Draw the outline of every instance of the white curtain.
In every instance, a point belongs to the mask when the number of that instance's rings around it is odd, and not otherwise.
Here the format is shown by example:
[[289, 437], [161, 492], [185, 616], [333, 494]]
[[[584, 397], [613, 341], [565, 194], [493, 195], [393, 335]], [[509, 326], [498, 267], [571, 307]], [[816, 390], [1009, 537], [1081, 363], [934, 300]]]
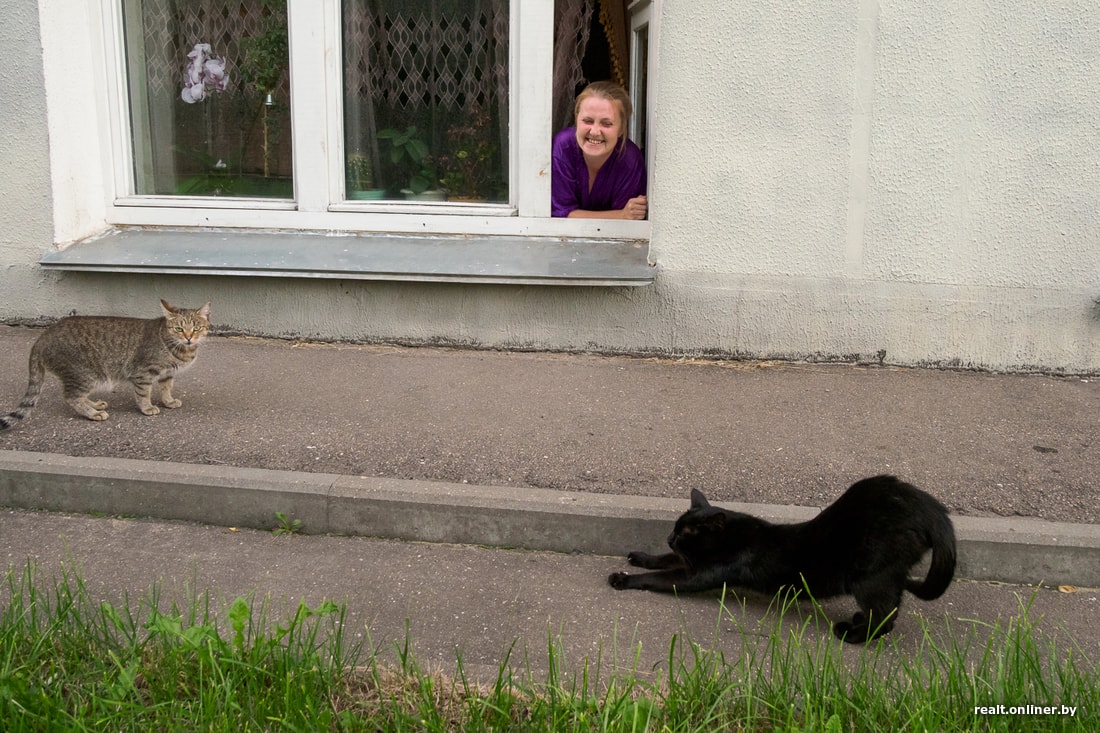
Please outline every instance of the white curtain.
[[554, 69], [553, 78], [553, 129], [557, 131], [573, 124], [573, 108], [577, 87], [586, 81], [582, 68], [582, 62], [589, 40], [595, 0], [556, 0], [555, 5]]
[[507, 151], [509, 17], [507, 0], [346, 0], [343, 9], [344, 35], [344, 77], [346, 144], [348, 152], [371, 156], [378, 171], [377, 132], [379, 128], [415, 126], [435, 138], [427, 142], [437, 150], [447, 126], [470, 105], [489, 111], [498, 121], [499, 148]]

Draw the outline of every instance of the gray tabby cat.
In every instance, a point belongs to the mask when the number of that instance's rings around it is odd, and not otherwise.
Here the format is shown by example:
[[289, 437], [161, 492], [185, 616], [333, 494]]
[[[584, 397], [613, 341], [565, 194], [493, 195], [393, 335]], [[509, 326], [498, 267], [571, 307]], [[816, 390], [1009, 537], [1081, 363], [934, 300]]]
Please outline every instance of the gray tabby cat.
[[165, 315], [155, 319], [144, 319], [108, 316], [72, 316], [63, 318], [46, 329], [33, 345], [29, 358], [29, 381], [24, 397], [16, 410], [0, 418], [0, 430], [9, 428], [30, 413], [39, 399], [47, 370], [57, 376], [62, 384], [64, 398], [77, 413], [91, 420], [108, 420], [107, 402], [90, 400], [89, 396], [95, 389], [123, 382], [132, 383], [138, 409], [145, 415], [155, 415], [161, 411], [150, 401], [154, 383], [158, 386], [161, 403], [168, 408], [178, 408], [183, 404], [171, 394], [175, 374], [193, 363], [200, 342], [209, 331], [210, 302], [197, 309], [177, 308], [161, 299]]

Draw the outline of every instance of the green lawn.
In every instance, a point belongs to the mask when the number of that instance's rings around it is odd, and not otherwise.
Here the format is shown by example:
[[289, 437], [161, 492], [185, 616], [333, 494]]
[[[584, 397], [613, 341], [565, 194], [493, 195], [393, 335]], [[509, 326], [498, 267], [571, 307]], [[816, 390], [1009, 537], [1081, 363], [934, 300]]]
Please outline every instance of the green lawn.
[[[71, 573], [52, 583], [41, 583], [30, 565], [7, 571], [0, 601], [7, 603], [0, 616], [0, 729], [7, 731], [506, 731], [876, 731], [1095, 730], [1100, 720], [1100, 665], [1063, 634], [1050, 638], [1033, 625], [1025, 602], [1018, 617], [1000, 626], [961, 621], [936, 637], [926, 628], [917, 649], [893, 647], [889, 636], [856, 655], [841, 653], [843, 645], [808, 619], [792, 625], [783, 600], [771, 634], [747, 629], [739, 658], [727, 658], [704, 641], [673, 636], [662, 668], [611, 677], [601, 674], [600, 659], [585, 660], [577, 669], [564, 668], [559, 645], [549, 633], [543, 673], [513, 663], [514, 646], [503, 645], [504, 659], [494, 680], [474, 681], [456, 658], [453, 674], [427, 673], [412, 656], [410, 639], [387, 655], [347, 641], [343, 608], [327, 602], [313, 608], [302, 605], [288, 619], [267, 619], [264, 603], [240, 597], [228, 609], [214, 608], [208, 594], [185, 608], [165, 607], [155, 588], [133, 605], [92, 602], [80, 578]], [[1063, 714], [1061, 706], [1075, 706], [1075, 715]], [[1004, 712], [975, 710], [1002, 705]]]

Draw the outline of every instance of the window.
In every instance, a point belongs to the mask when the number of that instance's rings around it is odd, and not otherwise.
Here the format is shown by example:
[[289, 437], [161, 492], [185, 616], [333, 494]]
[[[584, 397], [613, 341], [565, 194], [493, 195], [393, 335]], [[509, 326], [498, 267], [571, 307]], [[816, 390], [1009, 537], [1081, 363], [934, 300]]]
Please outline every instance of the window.
[[285, 0], [254, 0], [235, 7], [226, 0], [123, 0], [123, 16], [129, 129], [131, 134], [133, 167], [132, 192], [138, 195], [293, 199], [288, 32]]
[[[555, 0], [97, 0], [77, 11], [52, 3], [40, 5], [48, 95], [52, 99], [50, 128], [59, 242], [88, 235], [97, 219], [117, 226], [224, 227], [276, 230], [648, 239], [650, 223], [606, 220], [571, 221], [550, 219], [550, 141], [559, 124], [553, 122]], [[74, 32], [93, 30], [85, 56], [67, 51]], [[90, 102], [95, 115], [85, 115], [82, 129], [71, 119]], [[95, 137], [98, 154], [89, 155], [88, 138]], [[587, 0], [590, 15], [601, 0]]]
[[346, 195], [351, 199], [508, 203], [509, 10], [507, 0], [412, 0], [392, 1], [346, 0], [342, 9]]

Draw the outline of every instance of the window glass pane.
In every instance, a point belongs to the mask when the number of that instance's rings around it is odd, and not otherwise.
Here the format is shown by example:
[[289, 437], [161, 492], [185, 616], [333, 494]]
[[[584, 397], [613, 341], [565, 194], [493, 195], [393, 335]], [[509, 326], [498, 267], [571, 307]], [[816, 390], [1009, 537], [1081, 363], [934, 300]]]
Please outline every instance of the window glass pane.
[[634, 110], [631, 123], [633, 127], [631, 138], [644, 152], [648, 141], [648, 76], [649, 54], [649, 25], [645, 24], [635, 29], [633, 41], [635, 50], [632, 84], [631, 88]]
[[136, 194], [289, 198], [293, 197], [290, 124], [286, 0], [123, 0]]
[[507, 202], [508, 198], [508, 0], [347, 0], [343, 5], [346, 183], [347, 199], [367, 198]]

